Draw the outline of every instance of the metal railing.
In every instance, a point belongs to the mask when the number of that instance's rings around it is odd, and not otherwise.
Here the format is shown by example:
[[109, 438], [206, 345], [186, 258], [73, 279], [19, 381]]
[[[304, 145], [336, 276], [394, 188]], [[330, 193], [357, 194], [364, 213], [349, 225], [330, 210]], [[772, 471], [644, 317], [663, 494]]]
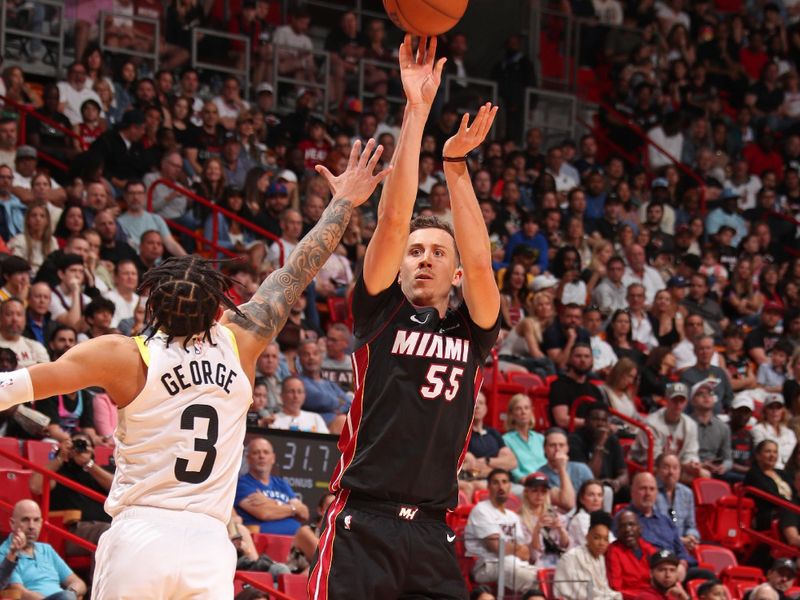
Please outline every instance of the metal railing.
[[[474, 77], [461, 77], [454, 75], [447, 75], [444, 81], [444, 96], [445, 102], [453, 102], [457, 104], [456, 108], [459, 113], [469, 112], [474, 113], [489, 100], [497, 107], [499, 98], [497, 81]], [[497, 126], [495, 122], [488, 137], [493, 138]], [[479, 90], [489, 93], [483, 93]]]
[[275, 598], [278, 600], [296, 600], [295, 598], [266, 585], [245, 571], [236, 571], [234, 577], [234, 581], [238, 580], [249, 586], [266, 593], [271, 598]]
[[517, 133], [524, 147], [526, 132], [535, 127], [542, 131], [543, 143], [544, 147], [558, 144], [566, 138], [574, 138], [577, 120], [578, 106], [578, 97], [571, 93], [551, 91], [539, 88], [529, 87], [525, 89], [524, 106], [524, 122], [523, 131]]
[[247, 228], [256, 234], [277, 243], [279, 248], [279, 267], [284, 264], [285, 257], [283, 241], [272, 233], [252, 223], [230, 211], [215, 204], [191, 190], [164, 178], [159, 178], [151, 183], [147, 192], [147, 210], [152, 212], [153, 195], [155, 188], [160, 185], [169, 188], [210, 209], [212, 221], [212, 239], [208, 240], [198, 233], [168, 219], [168, 224], [182, 233], [191, 237], [200, 243], [210, 245], [215, 251], [237, 259], [239, 255], [219, 245], [218, 214], [221, 214]]
[[[365, 80], [366, 72], [366, 68], [370, 66], [381, 69], [397, 71], [399, 76], [399, 65], [395, 62], [381, 61], [373, 59], [362, 58], [358, 64], [358, 97], [363, 103], [365, 98], [374, 98], [377, 94], [367, 89]], [[399, 104], [404, 104], [406, 100], [405, 96], [395, 96], [387, 93], [385, 96], [390, 103]]]
[[387, 13], [363, 8], [363, 0], [352, 0], [349, 2], [337, 2], [329, 0], [306, 0], [305, 5], [311, 7], [317, 7], [329, 10], [343, 13], [347, 11], [353, 11], [356, 15], [360, 29], [362, 25], [362, 21], [363, 17], [375, 18], [388, 21]]
[[[109, 52], [109, 53], [126, 55], [145, 59], [153, 62], [153, 72], [158, 71], [159, 66], [160, 46], [160, 20], [153, 17], [131, 14], [120, 13], [108, 11], [101, 11], [99, 15], [99, 36], [100, 48], [103, 53]], [[147, 52], [133, 48], [129, 48], [121, 46], [114, 46], [106, 44], [107, 24], [108, 21], [115, 19], [132, 21], [132, 27], [135, 36], [135, 23], [144, 23], [153, 28], [153, 50], [151, 54]]]
[[[329, 83], [331, 69], [329, 52], [322, 50], [315, 50], [299, 49], [291, 46], [275, 45], [273, 49], [273, 85], [275, 98], [280, 97], [279, 88], [281, 83], [303, 88], [312, 88], [321, 92], [323, 101], [323, 112], [327, 109], [329, 101]], [[279, 74], [280, 57], [288, 54], [307, 54], [316, 63], [315, 57], [321, 57], [321, 66], [318, 70], [315, 80], [309, 81]], [[276, 106], [277, 111], [290, 112], [295, 109]]]
[[[251, 41], [248, 36], [203, 28], [193, 28], [191, 46], [191, 65], [198, 70], [213, 71], [234, 75], [239, 79], [243, 97], [248, 97], [250, 93], [250, 79]], [[205, 62], [200, 56], [199, 44], [202, 39], [211, 37], [221, 38], [235, 42], [237, 46], [244, 48], [244, 65], [242, 69], [226, 64], [224, 56], [221, 62]]]
[[57, 47], [57, 55], [52, 58], [52, 75], [60, 77], [64, 50], [64, 0], [36, 0], [28, 11], [45, 10], [45, 16], [48, 7], [56, 9], [59, 13], [59, 18], [43, 18], [41, 25], [44, 29], [44, 20], [48, 22], [48, 28], [57, 23], [57, 32], [46, 33], [32, 30], [38, 25], [31, 23], [31, 29], [22, 29], [13, 26], [9, 27], [8, 14], [12, 9], [14, 2], [3, 2], [0, 12], [0, 48], [4, 56], [6, 65], [24, 65], [27, 71], [32, 66], [26, 61], [15, 60], [9, 52], [9, 37], [21, 41], [20, 55], [25, 54], [33, 56], [28, 44], [37, 40], [45, 46], [45, 57], [52, 54], [48, 49], [48, 45]]
[[768, 493], [758, 488], [751, 486], [741, 486], [735, 491], [738, 499], [737, 508], [737, 517], [740, 530], [744, 532], [752, 539], [769, 545], [775, 550], [779, 550], [782, 556], [784, 555], [794, 557], [800, 556], [800, 548], [787, 544], [777, 539], [772, 535], [768, 535], [769, 530], [760, 531], [752, 528], [752, 523], [747, 523], [743, 522], [742, 515], [747, 512], [743, 509], [743, 500], [748, 496], [759, 498], [766, 500], [774, 504], [779, 508], [800, 514], [800, 506], [777, 496]]

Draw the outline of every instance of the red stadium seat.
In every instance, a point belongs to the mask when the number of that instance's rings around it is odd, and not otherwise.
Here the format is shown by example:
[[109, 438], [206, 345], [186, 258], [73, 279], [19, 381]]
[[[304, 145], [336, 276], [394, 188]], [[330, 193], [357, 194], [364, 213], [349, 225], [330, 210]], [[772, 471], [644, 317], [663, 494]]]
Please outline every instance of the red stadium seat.
[[95, 461], [101, 466], [106, 466], [110, 464], [111, 457], [113, 456], [114, 449], [110, 447], [106, 446], [96, 446], [94, 450]]
[[696, 600], [698, 598], [697, 593], [697, 589], [707, 581], [703, 579], [694, 579], [689, 581], [687, 586], [687, 590], [692, 600]]
[[509, 383], [521, 385], [528, 390], [544, 386], [542, 379], [538, 376], [532, 373], [517, 371], [513, 371], [508, 374]]
[[754, 567], [740, 566], [731, 566], [723, 570], [719, 578], [723, 583], [731, 592], [734, 597], [743, 598], [746, 591], [765, 581], [764, 573], [759, 569]]
[[513, 494], [509, 494], [509, 497], [506, 503], [506, 507], [511, 510], [518, 513], [521, 509], [522, 503], [521, 499], [517, 496]]
[[[16, 456], [22, 456], [20, 450], [20, 444], [18, 439], [9, 437], [0, 437], [0, 448]], [[0, 469], [21, 469], [22, 465], [7, 458], [0, 455]]]
[[555, 598], [553, 591], [553, 581], [555, 573], [555, 568], [544, 568], [537, 571], [537, 576], [539, 583], [539, 589], [544, 593], [545, 597], [551, 600]]
[[276, 562], [284, 563], [288, 560], [293, 543], [293, 536], [270, 534], [265, 534], [253, 534], [254, 540], [257, 535], [261, 540], [261, 548], [260, 552], [266, 553], [270, 558]]
[[731, 495], [731, 491], [730, 487], [726, 482], [714, 479], [706, 478], [698, 478], [693, 481], [693, 489], [695, 497], [696, 509], [696, 518], [701, 539], [719, 541], [715, 532], [715, 504], [720, 498]]
[[0, 501], [3, 501], [13, 506], [17, 501], [25, 499], [32, 499], [33, 496], [29, 488], [29, 481], [32, 471], [19, 469], [0, 469]]
[[295, 600], [308, 600], [307, 585], [308, 579], [306, 575], [300, 574], [286, 574], [278, 576], [278, 590], [289, 596]]
[[473, 492], [473, 496], [472, 500], [475, 505], [479, 502], [489, 499], [489, 493], [488, 489], [477, 489]]
[[698, 544], [695, 550], [698, 562], [706, 563], [712, 567], [716, 575], [719, 577], [723, 570], [729, 567], [734, 567], [739, 565], [735, 555], [729, 549], [719, 546], [715, 546], [703, 544]]
[[754, 501], [750, 498], [742, 498], [740, 507], [740, 500], [735, 496], [723, 496], [714, 505], [711, 519], [713, 523], [713, 529], [711, 539], [736, 552], [742, 550], [749, 541], [749, 537], [740, 529], [740, 523], [750, 524], [755, 505]]
[[[268, 573], [255, 571], [236, 571], [237, 575], [241, 574], [246, 576], [260, 584], [262, 586], [269, 589], [274, 589], [274, 580], [272, 575]], [[245, 584], [239, 580], [235, 580], [235, 589], [241, 591]]]
[[45, 466], [58, 451], [58, 444], [51, 442], [46, 442], [35, 440], [27, 440], [25, 443], [25, 449], [26, 457], [31, 461], [41, 466]]

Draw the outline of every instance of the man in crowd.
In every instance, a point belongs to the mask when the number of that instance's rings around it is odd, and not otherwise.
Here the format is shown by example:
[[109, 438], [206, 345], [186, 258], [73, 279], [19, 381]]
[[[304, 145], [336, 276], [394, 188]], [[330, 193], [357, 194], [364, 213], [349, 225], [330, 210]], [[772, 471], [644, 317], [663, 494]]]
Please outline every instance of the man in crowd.
[[[511, 485], [510, 473], [502, 469], [494, 469], [489, 474], [487, 479], [489, 498], [478, 503], [470, 513], [465, 532], [466, 555], [478, 558], [471, 573], [477, 583], [497, 582], [502, 567], [506, 586], [516, 591], [523, 591], [533, 586], [536, 581], [538, 568], [529, 562], [530, 552], [520, 518], [516, 513], [505, 507], [510, 495]], [[501, 566], [498, 561], [498, 553], [500, 544], [504, 545], [504, 561]]]
[[569, 448], [567, 435], [563, 429], [555, 427], [547, 431], [545, 435], [544, 451], [547, 462], [538, 470], [548, 478], [550, 485], [551, 502], [567, 513], [575, 507], [576, 492], [584, 482], [594, 478], [586, 463], [569, 461]]
[[12, 192], [13, 172], [12, 168], [7, 165], [0, 165], [0, 238], [7, 240], [16, 235], [23, 232], [24, 226], [24, 221], [25, 207], [21, 200]]
[[19, 367], [23, 368], [39, 363], [49, 362], [49, 357], [43, 345], [36, 341], [22, 336], [26, 324], [24, 303], [19, 298], [11, 298], [0, 304], [0, 346], [8, 348], [14, 351], [17, 357]]
[[26, 325], [22, 336], [35, 340], [44, 346], [55, 328], [57, 324], [51, 317], [49, 310], [52, 294], [50, 286], [43, 282], [39, 282], [31, 285], [28, 295], [28, 305], [26, 311]]
[[123, 260], [138, 260], [136, 252], [127, 241], [127, 237], [118, 225], [112, 210], [108, 208], [99, 210], [96, 214], [94, 220], [94, 227], [101, 239], [100, 258], [116, 264]]
[[144, 271], [160, 264], [164, 257], [165, 248], [164, 239], [159, 231], [153, 230], [143, 232], [140, 239], [139, 256], [142, 270]]
[[[574, 346], [578, 343], [590, 344], [590, 335], [581, 327], [582, 319], [582, 306], [575, 304], [568, 304], [562, 307], [559, 317], [545, 329], [542, 335], [541, 348], [553, 362], [559, 370], [565, 369], [572, 353]], [[559, 426], [565, 426], [559, 422]]]
[[[786, 593], [793, 585], [796, 577], [796, 566], [793, 560], [789, 558], [779, 558], [774, 561], [767, 573], [767, 581], [744, 598], [747, 600], [762, 598], [760, 594], [762, 586], [774, 592], [775, 596], [779, 600], [788, 600]], [[766, 594], [763, 598], [767, 598]]]
[[335, 323], [329, 326], [325, 340], [326, 351], [322, 361], [321, 372], [323, 377], [338, 384], [344, 391], [353, 391], [353, 377], [352, 362], [350, 356], [347, 352], [352, 342], [352, 336], [349, 328], [344, 323]]
[[102, 102], [97, 94], [92, 90], [92, 86], [87, 77], [87, 70], [84, 63], [75, 61], [67, 67], [67, 79], [58, 83], [58, 89], [61, 101], [59, 109], [69, 120], [74, 125], [84, 122], [81, 112], [81, 105], [88, 100], [94, 100], [99, 106], [103, 106]]
[[269, 426], [275, 429], [321, 433], [328, 433], [328, 429], [323, 418], [319, 414], [302, 410], [301, 409], [305, 401], [305, 390], [302, 380], [292, 374], [281, 382], [281, 411], [275, 415], [275, 421]]
[[692, 412], [691, 416], [697, 424], [699, 449], [698, 453], [702, 467], [716, 477], [723, 478], [732, 467], [731, 438], [731, 431], [728, 425], [715, 415], [719, 403], [715, 390], [718, 384], [716, 379], [706, 379], [693, 385], [690, 392], [691, 398]]
[[125, 112], [117, 129], [112, 129], [105, 132], [90, 146], [89, 153], [103, 160], [104, 170], [103, 174], [111, 183], [118, 197], [125, 188], [128, 181], [140, 180], [147, 170], [143, 147], [141, 141], [145, 133], [145, 118], [143, 113], [137, 109]]
[[23, 257], [13, 256], [8, 256], [3, 260], [1, 269], [4, 280], [4, 284], [0, 291], [0, 300], [4, 301], [12, 297], [23, 299], [27, 297], [29, 292], [31, 283], [30, 279], [31, 267], [29, 263]]
[[160, 233], [167, 251], [174, 256], [185, 256], [186, 252], [172, 235], [162, 217], [146, 211], [146, 188], [140, 180], [129, 180], [124, 187], [124, 198], [128, 209], [119, 217], [118, 221], [128, 235], [128, 242], [135, 250], [139, 248], [142, 234], [150, 230], [155, 230]]
[[691, 276], [688, 296], [683, 300], [682, 305], [692, 314], [699, 314], [703, 319], [707, 328], [712, 332], [715, 339], [721, 341], [722, 337], [722, 331], [728, 326], [728, 320], [724, 315], [718, 302], [708, 296], [709, 289], [707, 277], [700, 273], [696, 273]]
[[0, 547], [0, 555], [16, 564], [9, 583], [9, 588], [16, 591], [24, 598], [55, 598], [59, 600], [77, 600], [85, 595], [87, 591], [86, 585], [66, 564], [63, 560], [49, 544], [37, 541], [41, 532], [43, 522], [40, 507], [32, 500], [21, 500], [14, 505], [10, 523], [12, 533]]
[[335, 383], [322, 377], [321, 366], [321, 351], [316, 341], [308, 340], [302, 343], [298, 351], [298, 356], [301, 368], [300, 378], [305, 387], [306, 399], [303, 409], [321, 414], [332, 434], [337, 434], [341, 432], [345, 422], [345, 416], [349, 408], [351, 398]]
[[[549, 394], [549, 406], [551, 423], [566, 430], [570, 424], [570, 413], [573, 402], [578, 398], [585, 396], [593, 397], [597, 402], [604, 402], [603, 397], [598, 388], [588, 380], [588, 375], [592, 370], [593, 362], [592, 351], [589, 343], [579, 342], [570, 345], [570, 354], [566, 372], [562, 374], [551, 384]], [[585, 404], [578, 409], [574, 423], [576, 427], [582, 427], [589, 405]]]
[[728, 374], [721, 368], [711, 364], [715, 353], [714, 340], [711, 336], [702, 335], [695, 339], [694, 351], [696, 358], [696, 364], [681, 373], [680, 380], [690, 388], [703, 381], [713, 382], [713, 390], [715, 395], [716, 403], [713, 407], [714, 414], [724, 413], [729, 406], [733, 398], [733, 393]]
[[673, 522], [687, 551], [693, 552], [696, 545], [700, 540], [700, 534], [696, 526], [694, 496], [692, 490], [680, 482], [681, 472], [681, 466], [680, 462], [675, 454], [662, 454], [657, 457], [655, 464], [658, 492], [654, 510], [661, 514], [667, 515]]
[[[283, 245], [284, 261], [289, 256], [299, 241], [302, 231], [302, 216], [297, 210], [289, 208], [283, 211], [280, 218], [281, 240]], [[276, 241], [269, 247], [268, 258], [274, 265], [278, 265], [280, 257], [280, 246]]]
[[750, 358], [759, 366], [763, 363], [769, 360], [767, 354], [781, 337], [781, 332], [778, 327], [784, 312], [782, 305], [768, 299], [763, 306], [759, 325], [752, 329], [745, 339], [745, 347]]
[[[181, 193], [165, 185], [157, 185], [153, 191], [152, 212], [167, 220], [172, 220], [189, 229], [194, 230], [202, 225], [195, 218], [193, 213], [187, 209], [191, 206], [191, 200]], [[161, 159], [159, 172], [148, 173], [142, 181], [148, 190], [153, 182], [159, 179], [164, 179], [176, 185], [187, 186], [187, 177], [183, 169], [183, 159], [179, 151], [171, 151], [165, 153]]]
[[689, 596], [683, 589], [681, 585], [680, 572], [681, 561], [671, 550], [663, 549], [653, 554], [650, 558], [651, 580], [649, 588], [644, 590], [637, 596], [637, 600], [688, 600]]
[[643, 284], [635, 282], [628, 284], [626, 298], [628, 305], [633, 340], [644, 345], [649, 351], [658, 346], [658, 344], [650, 317], [645, 306], [647, 292]]
[[80, 330], [84, 328], [83, 309], [92, 300], [86, 293], [86, 272], [83, 258], [76, 254], [65, 254], [59, 261], [57, 273], [59, 280], [59, 284], [53, 288], [49, 310], [53, 319], [59, 322]]
[[645, 293], [645, 304], [647, 307], [651, 306], [658, 291], [665, 288], [664, 280], [657, 270], [647, 264], [645, 250], [640, 244], [632, 244], [627, 251], [626, 257], [628, 265], [625, 270], [623, 278], [623, 282], [627, 287], [634, 283], [639, 283], [644, 287]]
[[272, 474], [276, 459], [272, 444], [264, 438], [258, 437], [253, 439], [247, 444], [246, 457], [249, 472], [239, 478], [234, 505], [246, 525], [259, 525], [261, 532], [285, 535], [294, 535], [309, 518], [309, 510], [300, 500], [287, 482], [282, 478]]
[[[673, 453], [677, 455], [683, 467], [685, 480], [690, 480], [696, 477], [707, 477], [711, 474], [701, 467], [698, 451], [697, 425], [684, 411], [688, 403], [689, 391], [687, 385], [679, 382], [666, 385], [667, 405], [648, 415], [645, 421], [652, 431], [654, 439], [653, 457], [656, 457], [663, 453]], [[642, 464], [646, 461], [648, 438], [641, 431], [630, 451], [630, 458]]]
[[621, 257], [613, 256], [609, 260], [606, 266], [606, 275], [592, 291], [592, 302], [599, 307], [604, 316], [609, 317], [615, 310], [628, 308], [629, 304], [626, 297], [627, 293], [627, 289], [623, 282], [623, 277], [625, 270], [625, 263]]
[[624, 599], [629, 600], [635, 600], [638, 592], [647, 588], [650, 580], [649, 559], [658, 549], [642, 537], [638, 515], [629, 508], [625, 508], [617, 515], [615, 532], [617, 537], [616, 541], [612, 543], [606, 555], [607, 570], [610, 587], [615, 590], [625, 592]]
[[[12, 189], [15, 195], [26, 204], [33, 200], [34, 196], [31, 190], [32, 178], [39, 170], [37, 149], [29, 145], [22, 145], [17, 148], [16, 153], [14, 179], [12, 185]], [[44, 194], [45, 199], [54, 205], [61, 206], [67, 198], [66, 192], [55, 180], [51, 180], [51, 187]]]
[[572, 461], [586, 464], [590, 470], [594, 479], [602, 481], [604, 485], [609, 487], [615, 494], [628, 485], [628, 472], [624, 453], [616, 435], [610, 429], [608, 408], [605, 404], [595, 403], [589, 409], [584, 426], [571, 433], [569, 437], [569, 456]]
[[605, 334], [603, 326], [603, 316], [601, 310], [595, 304], [584, 309], [583, 314], [583, 321], [584, 327], [590, 336], [590, 344], [593, 356], [593, 372], [600, 376], [604, 377], [612, 367], [619, 360], [615, 352], [605, 339]]
[[18, 133], [17, 121], [15, 117], [7, 116], [0, 117], [0, 166], [6, 166], [13, 170], [15, 164]]
[[278, 343], [273, 341], [265, 349], [260, 356], [256, 364], [257, 377], [266, 384], [267, 392], [267, 399], [266, 408], [273, 412], [278, 412], [281, 407], [281, 383], [284, 378], [288, 376], [288, 367], [280, 365], [280, 349]]
[[139, 280], [137, 265], [135, 260], [125, 259], [120, 261], [116, 264], [114, 278], [114, 289], [106, 293], [105, 297], [114, 303], [115, 307], [113, 318], [110, 324], [114, 329], [122, 319], [132, 318], [139, 302], [140, 297], [136, 292]]

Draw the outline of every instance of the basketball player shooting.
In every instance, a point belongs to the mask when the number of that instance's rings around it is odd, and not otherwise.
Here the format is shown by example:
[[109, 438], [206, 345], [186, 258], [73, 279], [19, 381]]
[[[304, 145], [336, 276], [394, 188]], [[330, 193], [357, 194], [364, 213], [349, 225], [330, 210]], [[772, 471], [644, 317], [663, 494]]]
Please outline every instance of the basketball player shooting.
[[[0, 374], [0, 411], [25, 402], [96, 386], [105, 388], [119, 408], [115, 455], [116, 471], [105, 509], [113, 518], [111, 528], [101, 537], [96, 556], [93, 598], [103, 600], [232, 599], [236, 554], [225, 529], [231, 515], [257, 358], [285, 324], [292, 305], [338, 245], [354, 208], [364, 203], [391, 169], [373, 175], [383, 149], [370, 140], [362, 154], [360, 142], [355, 142], [346, 171], [337, 178], [325, 172], [334, 196], [316, 226], [300, 241], [283, 266], [265, 280], [250, 301], [236, 308], [225, 293], [232, 283], [215, 269], [213, 263], [194, 256], [170, 259], [145, 273], [140, 291], [147, 296], [147, 325], [157, 332], [147, 338], [106, 335], [78, 344], [55, 362]], [[216, 320], [221, 307], [228, 309]]]
[[[407, 35], [398, 55], [407, 102], [392, 172], [381, 194], [377, 227], [366, 252], [363, 273], [356, 283], [353, 296], [355, 397], [338, 445], [342, 453], [330, 486], [336, 497], [325, 518], [325, 527], [308, 581], [312, 600], [393, 599], [464, 599], [466, 592], [454, 551], [455, 534], [445, 525], [444, 512], [457, 504], [457, 474], [465, 454], [471, 428], [475, 397], [482, 382], [482, 365], [499, 333], [500, 297], [492, 270], [489, 239], [467, 169], [466, 155], [484, 141], [498, 109], [488, 104], [481, 108], [470, 127], [466, 114], [457, 133], [444, 144], [444, 169], [452, 200], [453, 229], [433, 217], [411, 218], [418, 184], [418, 165], [423, 129], [439, 85], [444, 60], [435, 61], [436, 40], [421, 40], [415, 59]], [[448, 309], [451, 287], [461, 285], [465, 302], [456, 310]]]

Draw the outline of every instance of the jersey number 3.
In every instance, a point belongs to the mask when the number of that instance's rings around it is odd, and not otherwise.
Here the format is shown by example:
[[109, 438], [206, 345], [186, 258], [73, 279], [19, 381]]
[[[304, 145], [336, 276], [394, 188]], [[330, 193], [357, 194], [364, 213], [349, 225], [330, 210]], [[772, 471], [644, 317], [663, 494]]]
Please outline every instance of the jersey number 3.
[[453, 400], [457, 394], [461, 383], [460, 379], [465, 369], [459, 367], [437, 364], [433, 364], [429, 367], [426, 377], [427, 385], [423, 385], [420, 389], [420, 393], [424, 399], [433, 400], [439, 398], [444, 390], [444, 399], [449, 402]]
[[195, 431], [195, 418], [208, 419], [207, 438], [194, 438], [194, 451], [206, 453], [199, 471], [188, 471], [189, 460], [182, 458], [178, 458], [175, 464], [174, 471], [176, 479], [183, 482], [194, 484], [202, 483], [210, 476], [216, 457], [217, 452], [214, 445], [218, 438], [218, 429], [219, 421], [217, 411], [210, 405], [195, 404], [186, 408], [181, 416], [181, 429]]

